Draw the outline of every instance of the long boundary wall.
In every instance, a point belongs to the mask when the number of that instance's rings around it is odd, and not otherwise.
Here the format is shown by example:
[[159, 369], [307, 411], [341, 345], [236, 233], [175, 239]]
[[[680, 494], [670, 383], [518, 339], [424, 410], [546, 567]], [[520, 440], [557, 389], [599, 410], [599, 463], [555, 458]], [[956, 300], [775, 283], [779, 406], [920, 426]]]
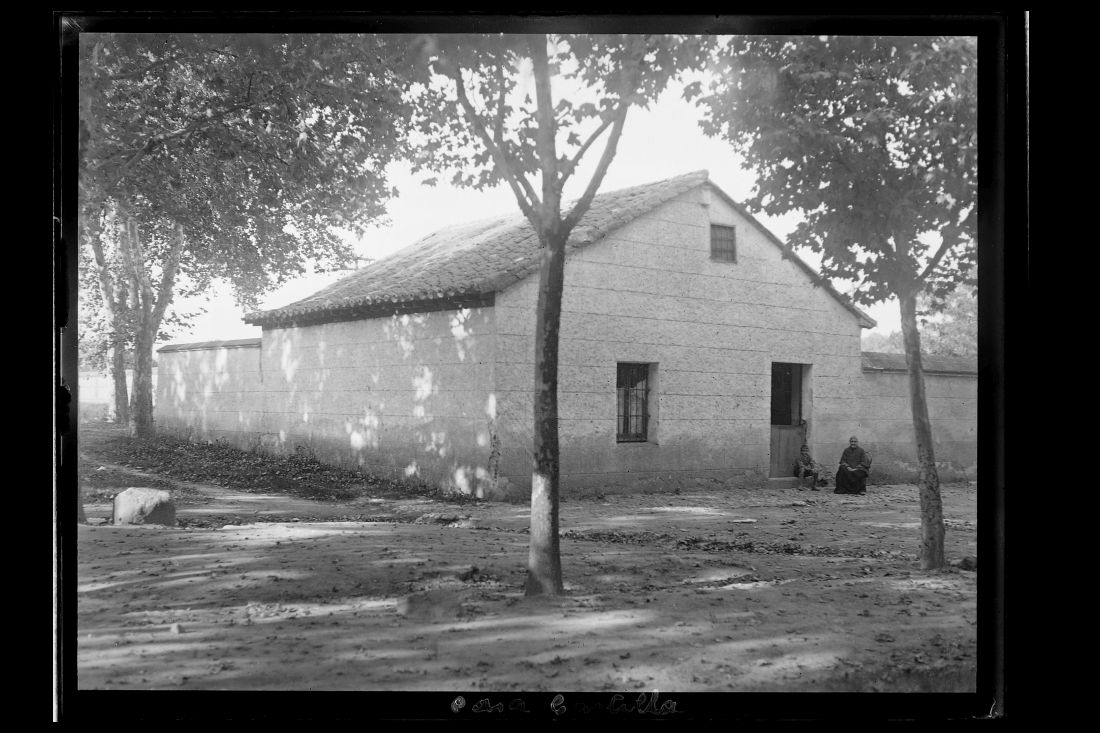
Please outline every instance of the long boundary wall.
[[493, 311], [491, 307], [430, 312], [302, 327], [265, 329], [263, 340], [175, 345], [160, 349], [157, 425], [163, 430], [194, 440], [226, 440], [243, 448], [286, 454], [304, 450], [326, 462], [389, 477], [415, 477], [480, 496], [493, 496], [496, 489], [495, 401], [491, 390], [494, 353]]
[[243, 447], [251, 447], [266, 410], [265, 389], [261, 367], [261, 338], [245, 340], [167, 345], [158, 351], [155, 418], [158, 428], [193, 440], [225, 440]]
[[[908, 373], [899, 369], [872, 369], [864, 367], [862, 375], [862, 387], [859, 399], [859, 424], [857, 429], [861, 443], [873, 456], [872, 481], [879, 483], [914, 481], [918, 474], [909, 392]], [[934, 441], [933, 448], [940, 481], [977, 480], [977, 407], [978, 379], [976, 370], [949, 372], [925, 372], [925, 388]]]

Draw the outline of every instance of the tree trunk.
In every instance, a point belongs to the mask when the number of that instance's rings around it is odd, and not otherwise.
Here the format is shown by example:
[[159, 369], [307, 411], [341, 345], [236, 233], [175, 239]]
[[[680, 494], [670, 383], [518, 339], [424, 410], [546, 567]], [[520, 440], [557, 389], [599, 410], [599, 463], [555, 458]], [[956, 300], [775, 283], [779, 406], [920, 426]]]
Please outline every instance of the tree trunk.
[[558, 355], [565, 254], [565, 236], [554, 234], [539, 235], [543, 240], [535, 334], [535, 369], [534, 444], [528, 572], [525, 591], [526, 595], [561, 595], [563, 588], [559, 541], [559, 485], [560, 465], [558, 423]]
[[101, 239], [103, 229], [95, 219], [81, 227], [82, 237], [90, 247], [93, 253], [98, 283], [103, 305], [107, 315], [111, 330], [111, 368], [114, 390], [114, 421], [118, 424], [128, 425], [130, 421], [129, 401], [125, 370], [125, 344], [122, 314], [126, 307], [126, 293], [116, 293], [116, 284], [111, 272]]
[[113, 419], [116, 424], [129, 425], [130, 419], [129, 397], [126, 376], [125, 351], [116, 336], [111, 336], [115, 343], [111, 348], [111, 369], [114, 393], [114, 415]]
[[143, 439], [149, 439], [155, 436], [155, 428], [153, 412], [152, 362], [156, 328], [151, 331], [147, 323], [142, 323], [135, 335], [134, 354], [134, 364], [131, 411], [131, 436]]
[[186, 241], [183, 227], [177, 223], [175, 243], [163, 262], [161, 278], [155, 291], [145, 267], [139, 228], [135, 220], [129, 218], [127, 226], [126, 251], [129, 268], [134, 281], [136, 304], [135, 310], [138, 320], [134, 336], [134, 371], [131, 412], [131, 436], [148, 440], [155, 436], [152, 375], [153, 349], [162, 320], [172, 297], [176, 274]]
[[78, 524], [87, 524], [87, 519], [84, 505], [82, 488], [80, 483], [82, 478], [78, 475], [78, 497], [77, 518]]
[[916, 310], [916, 292], [900, 295], [901, 323], [909, 378], [911, 409], [919, 471], [918, 483], [921, 508], [921, 541], [920, 558], [922, 570], [938, 569], [944, 566], [944, 527], [940, 484], [934, 456], [932, 433], [925, 391], [920, 348], [920, 335], [917, 327]]

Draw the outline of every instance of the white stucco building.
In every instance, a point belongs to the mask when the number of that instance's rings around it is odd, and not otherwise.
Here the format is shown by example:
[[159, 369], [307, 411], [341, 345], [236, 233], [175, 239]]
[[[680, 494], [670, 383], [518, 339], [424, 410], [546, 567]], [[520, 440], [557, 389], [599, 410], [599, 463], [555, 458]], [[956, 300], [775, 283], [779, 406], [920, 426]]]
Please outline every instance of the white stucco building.
[[[701, 172], [599, 195], [571, 237], [566, 263], [560, 348], [560, 430], [563, 492], [663, 489], [701, 481], [750, 486], [768, 477], [786, 476], [803, 440], [822, 462], [832, 466], [852, 433], [873, 453], [878, 438], [900, 451], [890, 465], [876, 459], [876, 472], [904, 466], [905, 425], [866, 402], [877, 375], [860, 352], [860, 331], [872, 322]], [[163, 431], [278, 451], [310, 450], [323, 460], [392, 475], [414, 475], [486, 497], [525, 496], [530, 488], [538, 241], [530, 225], [518, 215], [439, 231], [304, 300], [247, 318], [263, 327], [263, 339], [168, 346], [160, 350], [156, 420]], [[947, 477], [973, 474], [976, 451], [976, 375], [963, 369], [940, 399], [934, 376], [928, 386], [934, 424], [939, 410], [952, 425], [940, 459]]]

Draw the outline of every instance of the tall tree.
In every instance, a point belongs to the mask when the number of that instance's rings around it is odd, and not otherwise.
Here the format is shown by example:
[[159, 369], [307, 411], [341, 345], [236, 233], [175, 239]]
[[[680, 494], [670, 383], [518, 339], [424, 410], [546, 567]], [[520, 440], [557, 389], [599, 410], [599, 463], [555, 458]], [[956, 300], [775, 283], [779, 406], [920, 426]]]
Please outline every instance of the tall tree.
[[[630, 107], [652, 102], [681, 69], [700, 66], [705, 57], [703, 39], [666, 36], [585, 35], [539, 35], [421, 36], [414, 46], [422, 71], [416, 99], [416, 131], [422, 139], [416, 170], [454, 171], [453, 183], [481, 189], [501, 182], [508, 186], [537, 235], [541, 249], [535, 338], [534, 407], [530, 545], [525, 593], [558, 595], [563, 589], [559, 544], [558, 348], [566, 241], [589, 207], [613, 159]], [[563, 211], [563, 191], [584, 156], [598, 144], [603, 146], [596, 167], [575, 204]]]
[[320, 35], [201, 35], [85, 34], [80, 37], [80, 231], [114, 354], [116, 391], [126, 392], [118, 355], [131, 345], [135, 362], [130, 423], [135, 436], [152, 436], [152, 350], [174, 297], [182, 286], [201, 294], [215, 278], [229, 281], [241, 306], [255, 306], [261, 293], [304, 271], [306, 263], [344, 261], [351, 254], [336, 228], [361, 233], [368, 222], [381, 215], [390, 194], [383, 169], [402, 149], [408, 111], [401, 98], [408, 84], [399, 73], [403, 46], [395, 50], [384, 36]]
[[749, 207], [775, 215], [798, 209], [805, 217], [791, 237], [791, 245], [822, 253], [822, 275], [855, 282], [854, 300], [868, 306], [893, 296], [899, 299], [919, 474], [922, 525], [921, 564], [926, 570], [944, 565], [942, 504], [922, 372], [920, 335], [917, 324], [917, 299], [923, 294], [942, 299], [950, 293], [975, 263], [976, 181], [976, 39], [955, 37], [743, 36], [731, 38], [718, 57], [718, 76], [701, 100], [705, 113], [704, 130], [729, 140], [759, 175]]

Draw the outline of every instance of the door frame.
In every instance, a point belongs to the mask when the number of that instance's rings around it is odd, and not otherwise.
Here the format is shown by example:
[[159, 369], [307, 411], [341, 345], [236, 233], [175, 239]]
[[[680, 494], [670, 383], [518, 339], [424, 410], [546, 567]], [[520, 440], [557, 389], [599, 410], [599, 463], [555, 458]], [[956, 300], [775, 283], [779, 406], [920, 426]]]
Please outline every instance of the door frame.
[[[770, 361], [769, 400], [769, 476], [773, 478], [789, 477], [792, 473], [792, 467], [801, 445], [810, 443], [810, 425], [812, 413], [812, 387], [811, 383], [812, 365], [805, 363]], [[789, 424], [783, 423], [775, 424], [776, 407], [774, 401], [776, 366], [792, 366], [791, 374], [789, 416]], [[793, 455], [790, 445], [794, 442]]]

